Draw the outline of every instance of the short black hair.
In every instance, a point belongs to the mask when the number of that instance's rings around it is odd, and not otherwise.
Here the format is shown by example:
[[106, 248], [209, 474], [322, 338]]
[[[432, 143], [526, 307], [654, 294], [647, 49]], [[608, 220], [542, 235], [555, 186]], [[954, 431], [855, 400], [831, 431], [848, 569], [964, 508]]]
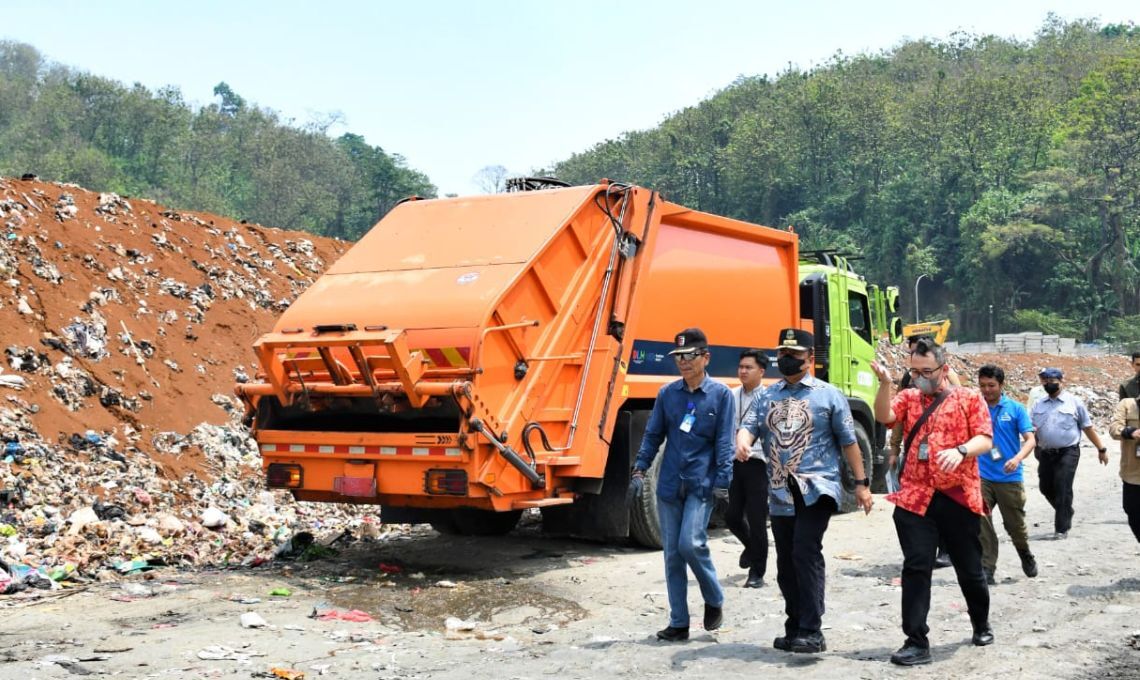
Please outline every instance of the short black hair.
[[1000, 367], [993, 364], [985, 364], [978, 369], [978, 378], [988, 378], [996, 380], [1000, 384], [1004, 384], [1005, 378], [1005, 371]]
[[1134, 362], [1136, 359], [1140, 359], [1140, 351], [1135, 351], [1131, 353], [1131, 358]]
[[752, 348], [754, 349], [746, 349], [741, 352], [739, 359], [742, 360], [750, 357], [754, 359], [759, 367], [763, 368], [767, 367], [768, 363], [767, 355], [762, 350]]
[[931, 355], [939, 365], [945, 364], [945, 352], [942, 346], [938, 345], [932, 338], [926, 337], [919, 337], [915, 345], [913, 353], [922, 356]]

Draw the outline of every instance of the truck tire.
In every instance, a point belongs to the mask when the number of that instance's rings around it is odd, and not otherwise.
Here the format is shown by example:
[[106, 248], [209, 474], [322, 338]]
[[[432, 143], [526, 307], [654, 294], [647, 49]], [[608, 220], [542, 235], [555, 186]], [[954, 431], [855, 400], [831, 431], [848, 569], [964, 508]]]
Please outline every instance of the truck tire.
[[[846, 462], [846, 457], [840, 452], [840, 471], [841, 501], [839, 505], [839, 513], [853, 512], [858, 509], [855, 494], [854, 478]], [[862, 424], [855, 421], [855, 434], [863, 459], [864, 472], [868, 477], [872, 474], [873, 466], [872, 446], [870, 437]]]
[[629, 505], [630, 519], [630, 537], [638, 544], [646, 548], [661, 549], [663, 545], [657, 508], [656, 487], [664, 454], [662, 446], [646, 474], [643, 483], [636, 487], [631, 487], [631, 496]]
[[522, 511], [513, 511], [499, 512], [468, 508], [459, 508], [450, 511], [447, 518], [430, 522], [432, 528], [442, 534], [451, 535], [474, 536], [486, 536], [505, 535], [514, 529], [522, 515]]

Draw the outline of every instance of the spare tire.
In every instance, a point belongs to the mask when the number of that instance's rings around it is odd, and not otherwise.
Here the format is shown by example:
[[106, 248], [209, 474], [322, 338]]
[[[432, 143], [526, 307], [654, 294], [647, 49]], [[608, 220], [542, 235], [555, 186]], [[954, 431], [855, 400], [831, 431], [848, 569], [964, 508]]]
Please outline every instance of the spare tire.
[[629, 504], [630, 520], [630, 537], [638, 544], [646, 548], [661, 549], [663, 545], [657, 507], [657, 499], [656, 490], [662, 461], [664, 457], [664, 445], [662, 445], [641, 482], [635, 480], [631, 483]]

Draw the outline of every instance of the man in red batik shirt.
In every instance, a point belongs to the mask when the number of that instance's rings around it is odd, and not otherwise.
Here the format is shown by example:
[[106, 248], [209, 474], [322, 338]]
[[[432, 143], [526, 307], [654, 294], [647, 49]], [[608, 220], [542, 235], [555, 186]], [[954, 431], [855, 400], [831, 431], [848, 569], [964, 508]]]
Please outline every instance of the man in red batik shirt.
[[988, 620], [990, 600], [982, 564], [979, 520], [985, 513], [976, 457], [992, 449], [992, 428], [986, 403], [976, 391], [950, 385], [944, 349], [925, 339], [918, 341], [908, 363], [913, 387], [900, 391], [892, 400], [890, 394], [891, 377], [883, 365], [872, 365], [880, 381], [875, 403], [875, 418], [889, 428], [901, 422], [904, 435], [903, 467], [898, 491], [886, 498], [897, 506], [893, 516], [904, 559], [902, 575], [902, 628], [907, 637], [903, 647], [890, 657], [892, 663], [907, 666], [930, 663], [927, 619], [931, 596], [931, 577], [940, 538], [944, 541], [966, 602], [973, 628], [972, 643], [979, 646], [992, 644], [994, 637]]

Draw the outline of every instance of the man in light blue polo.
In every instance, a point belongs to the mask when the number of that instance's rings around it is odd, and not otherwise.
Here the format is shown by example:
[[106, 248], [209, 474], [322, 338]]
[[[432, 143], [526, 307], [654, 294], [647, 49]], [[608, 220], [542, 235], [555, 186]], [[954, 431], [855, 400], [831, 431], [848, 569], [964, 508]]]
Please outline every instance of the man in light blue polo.
[[995, 574], [999, 550], [992, 514], [1000, 508], [1004, 526], [1020, 558], [1022, 569], [1027, 577], [1036, 577], [1039, 571], [1029, 545], [1025, 510], [1026, 498], [1023, 480], [1023, 460], [1034, 450], [1036, 442], [1032, 423], [1024, 406], [1003, 393], [1005, 374], [1001, 367], [987, 363], [978, 370], [978, 387], [987, 404], [993, 428], [993, 449], [979, 456], [978, 461], [983, 501], [990, 514], [983, 517], [980, 521], [983, 569], [988, 585], [996, 584]]
[[673, 355], [682, 378], [659, 389], [632, 473], [633, 478], [643, 478], [664, 442], [656, 489], [657, 510], [662, 538], [670, 616], [668, 627], [656, 633], [658, 639], [669, 642], [685, 640], [689, 637], [689, 613], [687, 601], [687, 567], [693, 571], [705, 603], [703, 624], [706, 630], [716, 630], [722, 623], [724, 597], [707, 544], [707, 528], [715, 497], [727, 500], [732, 476], [734, 417], [734, 404], [730, 388], [706, 375], [706, 369], [710, 359], [707, 338], [699, 328], [688, 328], [675, 336]]
[[1065, 539], [1071, 527], [1073, 514], [1073, 484], [1080, 454], [1080, 438], [1082, 430], [1097, 449], [1101, 463], [1107, 465], [1107, 452], [1093, 426], [1085, 404], [1079, 398], [1063, 389], [1063, 372], [1057, 368], [1046, 368], [1039, 374], [1047, 396], [1035, 403], [1031, 411], [1031, 420], [1036, 431], [1038, 467], [1040, 490], [1055, 510], [1055, 539]]
[[737, 455], [746, 455], [757, 438], [762, 438], [769, 462], [769, 500], [772, 530], [777, 554], [777, 582], [785, 601], [785, 635], [775, 638], [773, 645], [778, 650], [815, 654], [827, 650], [821, 624], [825, 606], [825, 563], [821, 541], [841, 497], [839, 456], [841, 449], [853, 474], [858, 505], [869, 514], [873, 502], [854, 428], [854, 423], [847, 400], [837, 388], [807, 373], [814, 360], [814, 337], [810, 332], [790, 327], [781, 331], [778, 339], [777, 365], [784, 378], [768, 387], [754, 403], [737, 433]]

